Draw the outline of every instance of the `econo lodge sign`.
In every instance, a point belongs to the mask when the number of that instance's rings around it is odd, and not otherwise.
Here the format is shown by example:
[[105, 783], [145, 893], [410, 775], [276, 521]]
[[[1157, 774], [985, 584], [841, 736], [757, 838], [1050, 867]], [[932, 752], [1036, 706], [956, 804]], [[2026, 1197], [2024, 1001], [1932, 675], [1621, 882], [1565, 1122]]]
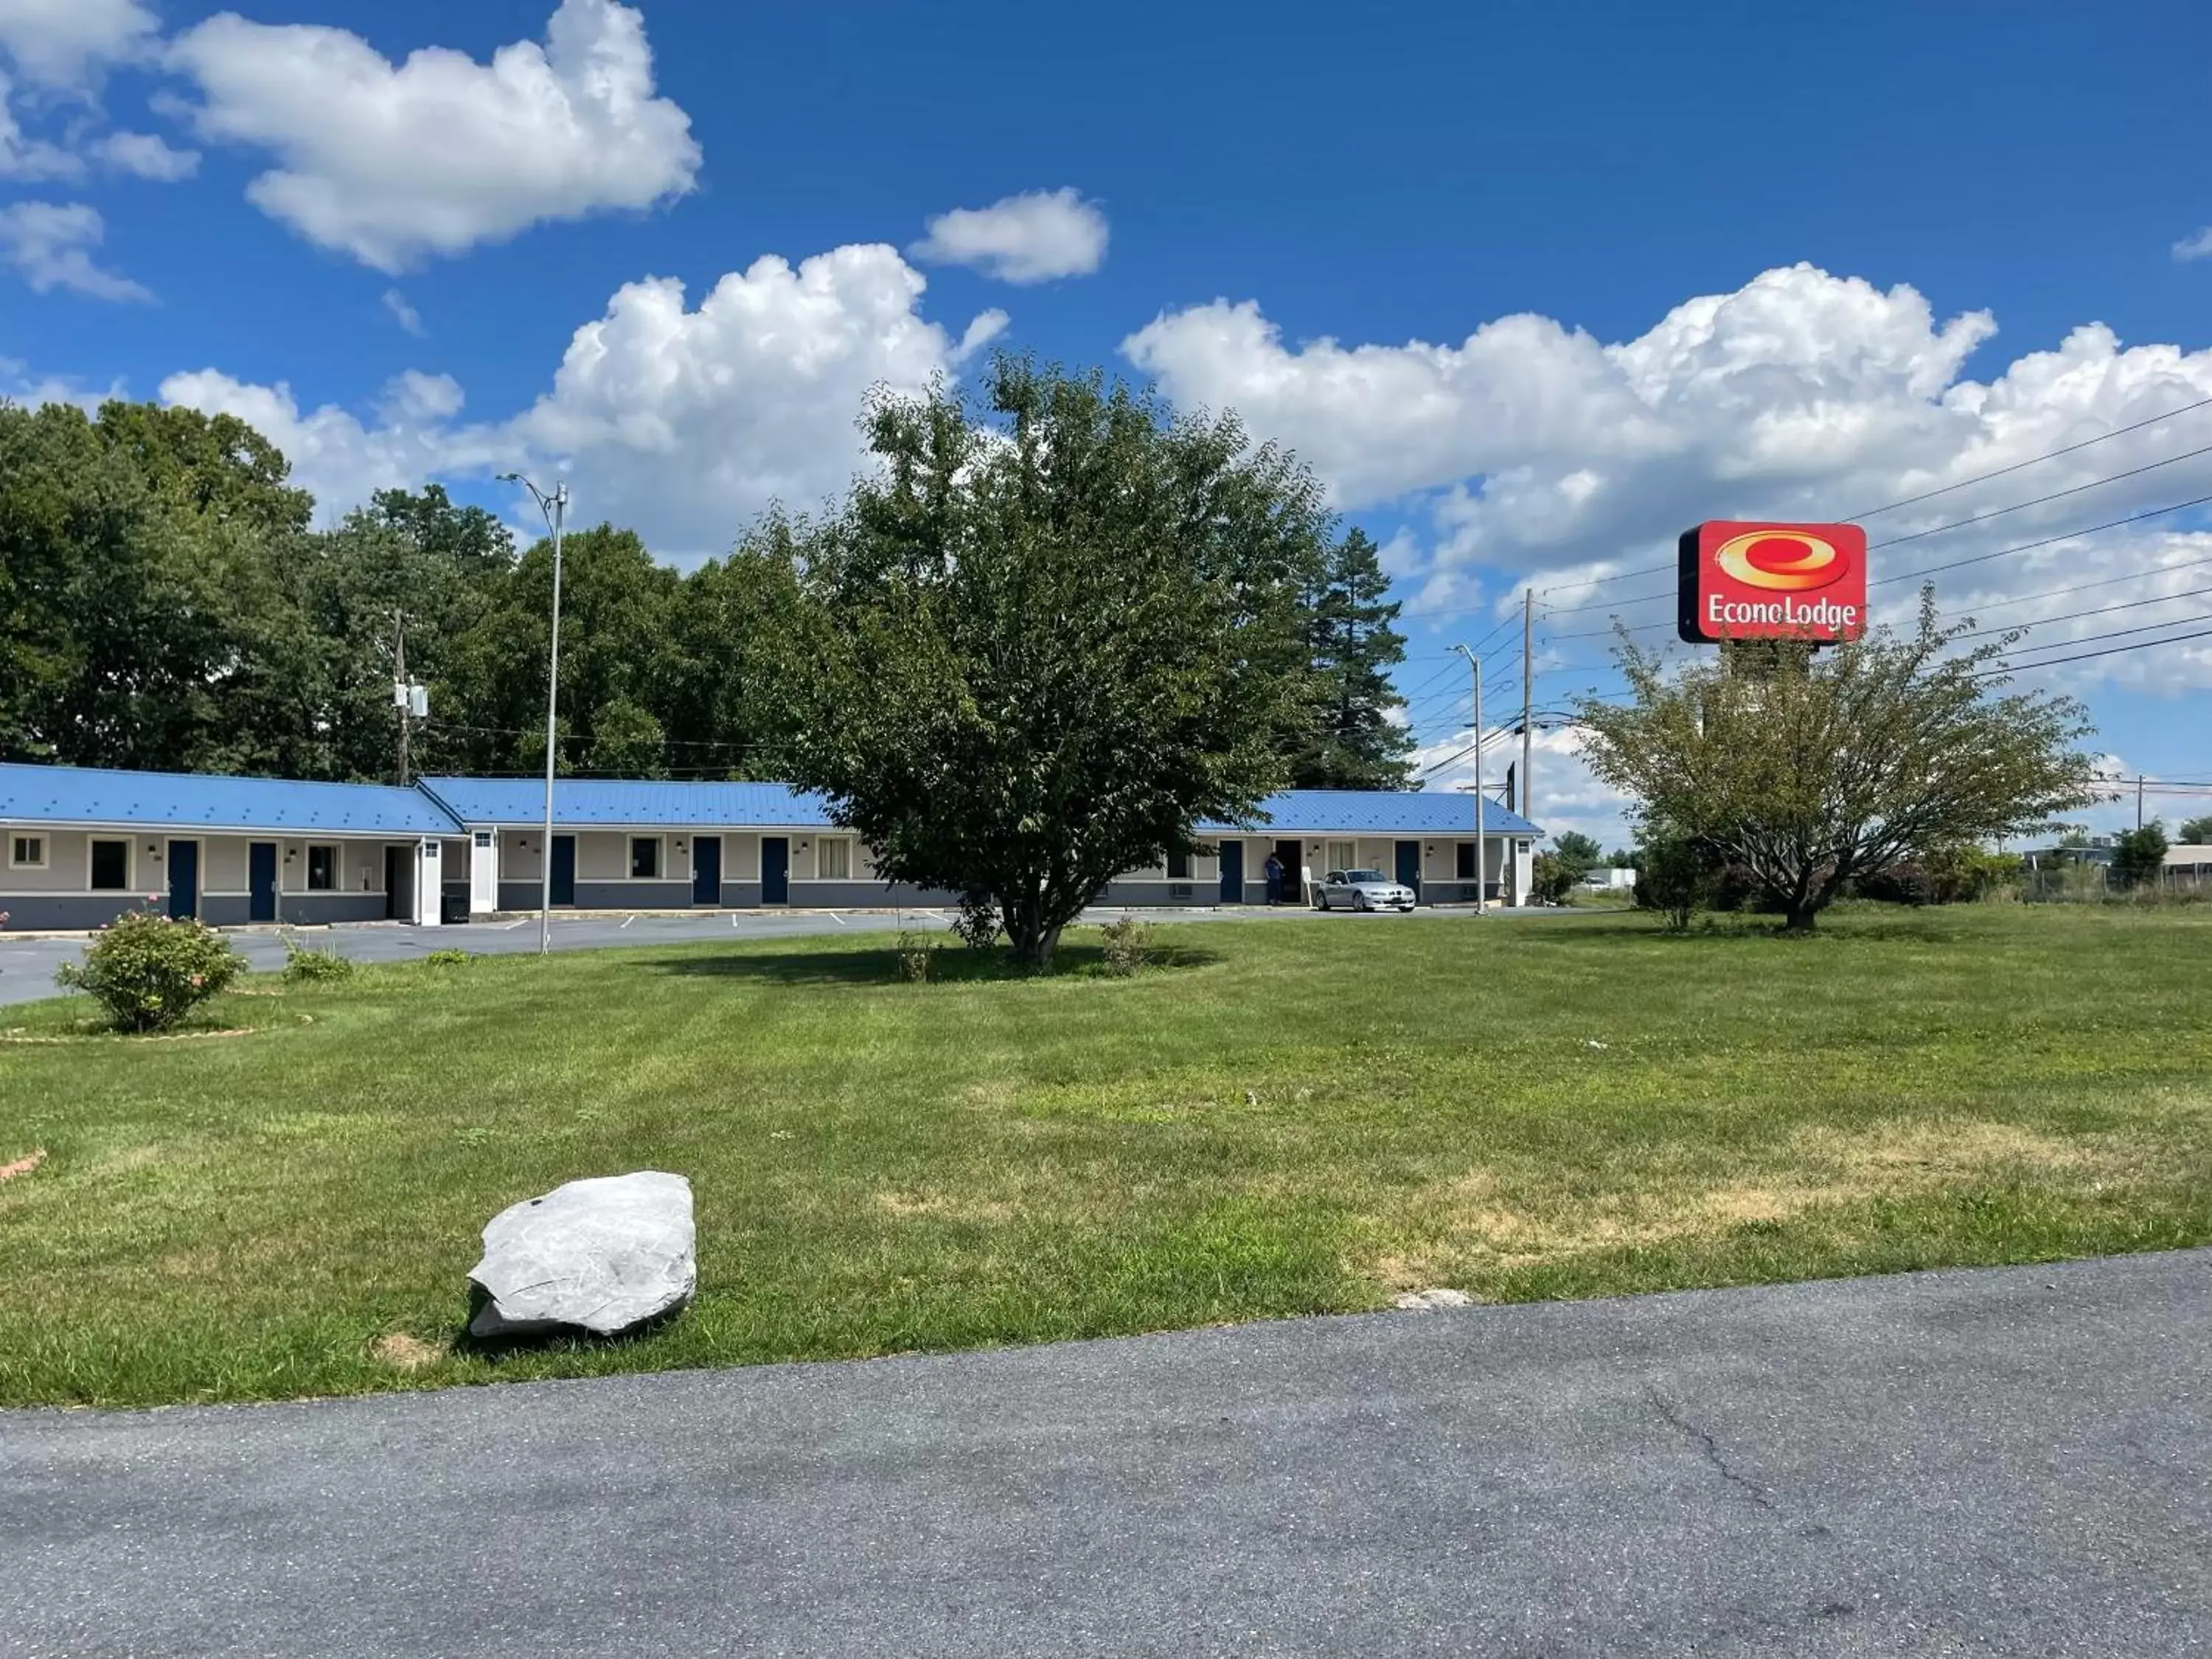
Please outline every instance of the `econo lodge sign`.
[[1684, 532], [1680, 541], [1679, 632], [1683, 641], [1696, 642], [1796, 638], [1825, 643], [1857, 638], [1865, 631], [1868, 609], [1865, 532], [1856, 526], [1709, 521]]

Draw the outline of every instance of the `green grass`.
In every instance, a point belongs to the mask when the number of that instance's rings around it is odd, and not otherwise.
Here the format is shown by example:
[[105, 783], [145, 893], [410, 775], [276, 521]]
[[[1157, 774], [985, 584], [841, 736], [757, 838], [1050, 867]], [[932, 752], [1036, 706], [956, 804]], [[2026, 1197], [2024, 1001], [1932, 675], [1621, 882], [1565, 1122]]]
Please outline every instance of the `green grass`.
[[[1639, 916], [1230, 922], [1161, 930], [1181, 959], [1127, 981], [1098, 973], [1095, 941], [1050, 980], [1013, 979], [952, 951], [932, 985], [898, 982], [887, 940], [727, 945], [370, 969], [330, 988], [257, 980], [205, 1010], [203, 1034], [161, 1041], [88, 1035], [82, 1003], [1, 1012], [0, 1166], [42, 1147], [45, 1164], [0, 1184], [0, 1401], [128, 1403], [250, 1398], [1024, 1342], [1386, 1304], [1402, 1288], [1449, 1285], [1490, 1300], [1555, 1297], [2183, 1246], [2212, 1238], [2212, 914], [1994, 906], [1838, 913], [1813, 940], [1783, 940], [1747, 924], [1668, 938]], [[501, 1206], [573, 1177], [651, 1166], [688, 1174], [698, 1193], [702, 1282], [693, 1310], [647, 1337], [488, 1354], [454, 1349], [481, 1224]]]

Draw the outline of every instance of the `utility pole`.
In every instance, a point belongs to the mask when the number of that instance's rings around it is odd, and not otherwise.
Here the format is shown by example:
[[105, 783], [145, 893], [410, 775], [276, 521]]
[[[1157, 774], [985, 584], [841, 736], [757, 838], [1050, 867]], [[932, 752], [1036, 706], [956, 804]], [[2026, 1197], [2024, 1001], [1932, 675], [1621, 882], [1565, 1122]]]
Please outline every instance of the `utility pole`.
[[1486, 855], [1482, 769], [1484, 726], [1481, 670], [1479, 659], [1462, 644], [1453, 647], [1470, 665], [1473, 687], [1474, 782], [1474, 822], [1476, 848], [1477, 916], [1486, 915]]
[[1533, 586], [1524, 591], [1523, 635], [1522, 658], [1522, 750], [1516, 808], [1521, 817], [1533, 823], [1532, 758], [1533, 708]]
[[548, 706], [544, 769], [544, 827], [541, 861], [540, 954], [550, 953], [550, 920], [554, 811], [562, 534], [568, 497], [565, 482], [558, 482], [550, 496], [517, 472], [500, 475], [501, 481], [520, 483], [533, 495], [550, 527], [553, 562], [553, 583], [549, 659]]
[[2136, 794], [2136, 827], [2138, 831], [2143, 828], [2144, 799], [2144, 778], [2139, 773]]
[[398, 785], [405, 787], [410, 781], [411, 711], [404, 652], [404, 616], [396, 607], [393, 611], [395, 665], [394, 698], [398, 719]]

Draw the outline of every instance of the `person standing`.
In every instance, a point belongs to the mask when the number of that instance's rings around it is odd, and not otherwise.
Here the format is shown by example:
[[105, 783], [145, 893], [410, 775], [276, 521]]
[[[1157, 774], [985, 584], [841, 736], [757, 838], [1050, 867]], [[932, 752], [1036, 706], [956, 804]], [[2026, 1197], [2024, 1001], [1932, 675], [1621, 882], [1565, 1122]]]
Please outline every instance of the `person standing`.
[[1271, 851], [1265, 862], [1264, 868], [1268, 902], [1271, 905], [1282, 902], [1285, 873], [1285, 868], [1278, 854]]

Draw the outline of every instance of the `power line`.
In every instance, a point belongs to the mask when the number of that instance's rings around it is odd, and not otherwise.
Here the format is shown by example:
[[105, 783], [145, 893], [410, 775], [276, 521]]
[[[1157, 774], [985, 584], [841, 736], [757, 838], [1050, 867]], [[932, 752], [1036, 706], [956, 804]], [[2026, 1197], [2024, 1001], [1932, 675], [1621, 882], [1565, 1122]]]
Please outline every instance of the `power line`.
[[2206, 398], [2179, 408], [1983, 474], [1877, 507], [1846, 515], [1847, 522], [1876, 516], [2033, 466], [2212, 404], [2212, 398]]
[[[2205, 398], [2191, 404], [2062, 447], [1934, 489], [1881, 506], [1844, 515], [1844, 522], [1853, 522], [1880, 515], [2018, 471], [2211, 405], [2212, 398]], [[1601, 582], [1628, 580], [1639, 575], [1662, 574], [1676, 567], [1672, 562], [1612, 574], [1597, 580]], [[1555, 587], [1538, 591], [1540, 599], [1544, 593], [1589, 584], [1561, 584]]]
[[2179, 503], [2126, 516], [2094, 526], [2063, 532], [1981, 555], [1973, 556], [1913, 572], [1901, 573], [1869, 583], [1870, 587], [1891, 585], [1898, 581], [1915, 580], [2081, 538], [2212, 502], [2212, 494]]
[[2053, 617], [2039, 618], [2019, 623], [1975, 629], [1954, 636], [1960, 638], [1974, 638], [1994, 633], [2022, 631], [2057, 623], [2083, 619], [2126, 610], [2169, 603], [2183, 599], [2212, 593], [2212, 586], [2205, 586], [2175, 594], [2163, 595]]
[[2075, 495], [2212, 453], [2212, 444], [2065, 489], [1942, 526], [1868, 544], [1869, 551], [1891, 547], [1968, 526]]
[[[2065, 641], [2053, 641], [2044, 647], [2026, 646], [2021, 648], [2027, 651], [2060, 649], [2072, 646], [2153, 631], [2160, 629], [2175, 627], [2191, 622], [2212, 620], [2212, 612], [2203, 612], [2189, 617], [2174, 618]], [[2031, 663], [2019, 665], [2031, 667], [2041, 665]]]
[[2212, 635], [2212, 628], [2159, 640], [2138, 641], [2131, 645], [2110, 647], [2099, 650], [2021, 665], [2004, 665], [1974, 674], [1972, 678], [1984, 678], [2127, 653]]

